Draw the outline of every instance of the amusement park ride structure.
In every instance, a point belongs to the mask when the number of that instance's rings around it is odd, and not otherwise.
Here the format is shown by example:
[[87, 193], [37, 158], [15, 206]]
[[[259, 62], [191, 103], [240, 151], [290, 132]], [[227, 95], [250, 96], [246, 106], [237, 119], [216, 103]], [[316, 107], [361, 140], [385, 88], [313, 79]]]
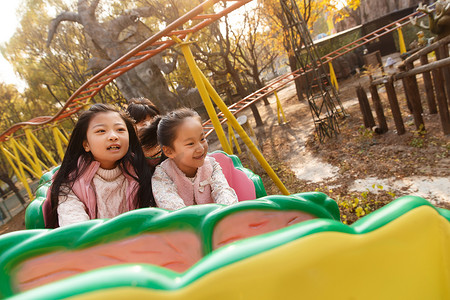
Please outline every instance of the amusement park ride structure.
[[305, 84], [301, 86], [305, 92], [314, 122], [316, 133], [320, 141], [327, 137], [331, 137], [337, 134], [339, 130], [337, 118], [340, 114], [345, 115], [344, 109], [340, 101], [335, 87], [331, 84], [329, 76], [326, 72], [309, 32], [308, 27], [301, 14], [295, 1], [293, 0], [280, 0], [281, 5], [284, 17], [285, 30], [289, 35], [288, 39], [291, 45], [299, 68], [302, 72]]
[[[203, 124], [207, 135], [215, 131], [225, 152], [231, 153], [231, 148], [222, 127], [223, 123], [228, 122], [237, 132], [283, 194], [290, 194], [236, 119], [234, 115], [301, 76], [308, 78], [308, 73], [313, 72], [316, 78], [323, 79], [317, 81], [319, 86], [319, 97], [308, 88], [306, 92], [318, 133], [320, 138], [333, 135], [338, 131], [336, 116], [344, 112], [336, 92], [321, 63], [328, 63], [331, 71], [333, 60], [377, 38], [409, 23], [411, 17], [419, 14], [418, 11], [332, 52], [320, 59], [304, 23], [293, 0], [280, 0], [284, 13], [289, 23], [291, 39], [297, 39], [301, 44], [291, 41], [293, 49], [306, 49], [308, 59], [304, 60], [305, 55], [295, 52], [299, 65], [299, 69], [291, 73], [283, 75], [270, 81], [266, 86], [228, 107], [224, 103], [198, 67], [189, 49], [190, 39], [192, 35], [224, 16], [252, 0], [207, 0], [202, 3], [130, 51], [94, 76], [80, 87], [54, 116], [43, 116], [34, 118], [28, 121], [15, 124], [0, 135], [0, 149], [17, 176], [27, 190], [30, 200], [32, 195], [26, 176], [26, 170], [36, 178], [40, 178], [45, 170], [51, 169], [42, 161], [45, 160], [55, 167], [59, 163], [32, 132], [45, 128], [52, 128], [58, 156], [61, 160], [64, 154], [63, 144], [67, 144], [68, 137], [57, 128], [58, 124], [83, 109], [97, 93], [116, 78], [145, 61], [167, 49], [178, 44], [184, 55], [208, 113], [210, 119]], [[211, 99], [221, 112], [216, 113]], [[35, 147], [42, 151], [38, 157]]]

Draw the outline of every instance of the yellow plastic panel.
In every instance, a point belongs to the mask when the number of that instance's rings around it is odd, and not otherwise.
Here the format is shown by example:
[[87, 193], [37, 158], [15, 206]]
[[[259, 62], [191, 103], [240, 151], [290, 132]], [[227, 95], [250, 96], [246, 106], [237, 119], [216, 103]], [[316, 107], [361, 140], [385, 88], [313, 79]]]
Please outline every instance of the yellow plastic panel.
[[310, 235], [222, 268], [198, 279], [185, 288], [174, 291], [167, 291], [138, 288], [117, 288], [90, 293], [70, 298], [79, 300], [104, 299], [247, 299], [450, 299], [450, 223], [429, 206], [421, 206], [410, 211], [384, 226], [372, 232], [358, 235], [333, 232], [326, 232]]

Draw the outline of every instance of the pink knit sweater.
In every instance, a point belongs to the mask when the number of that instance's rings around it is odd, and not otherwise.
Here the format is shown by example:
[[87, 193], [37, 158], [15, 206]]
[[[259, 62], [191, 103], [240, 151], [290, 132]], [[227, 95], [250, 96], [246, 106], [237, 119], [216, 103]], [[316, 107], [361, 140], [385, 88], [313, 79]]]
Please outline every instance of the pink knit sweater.
[[186, 177], [186, 176], [175, 164], [172, 159], [168, 159], [161, 163], [161, 167], [174, 183], [176, 185], [178, 194], [183, 200], [186, 206], [197, 204], [213, 203], [211, 195], [211, 186], [210, 186], [213, 169], [210, 161], [211, 157], [206, 157], [205, 162], [202, 167], [198, 168], [196, 175], [192, 180]]
[[[96, 216], [93, 218], [111, 218], [130, 210], [127, 197], [128, 182], [120, 168], [116, 167], [115, 169], [109, 170], [98, 168], [92, 180], [91, 186], [95, 193]], [[77, 196], [73, 190], [70, 190], [67, 196], [60, 196], [58, 208], [57, 207], [59, 225], [64, 226], [75, 223], [92, 219], [88, 214], [86, 206]]]
[[[119, 168], [108, 170], [100, 169], [100, 163], [96, 161], [92, 161], [88, 166], [84, 173], [75, 181], [71, 189], [67, 190], [67, 196], [59, 196], [58, 219], [59, 223], [51, 217], [51, 213], [52, 207], [50, 199], [50, 189], [48, 190], [47, 197], [43, 205], [44, 217], [47, 228], [62, 226], [91, 219], [100, 218], [110, 218], [127, 211], [132, 210], [137, 208], [137, 199], [136, 195], [139, 185], [137, 181]], [[84, 161], [79, 159], [79, 169], [83, 168]], [[134, 175], [133, 168], [128, 168], [129, 172]], [[115, 203], [108, 203], [112, 201]], [[98, 203], [99, 199], [101, 203]]]
[[216, 203], [230, 205], [238, 201], [235, 191], [229, 186], [220, 166], [213, 157], [207, 156], [203, 166], [198, 169], [195, 178], [188, 178], [176, 165], [170, 158], [166, 160], [156, 167], [155, 172], [152, 178], [152, 189], [157, 206], [161, 208], [172, 210], [195, 204]]

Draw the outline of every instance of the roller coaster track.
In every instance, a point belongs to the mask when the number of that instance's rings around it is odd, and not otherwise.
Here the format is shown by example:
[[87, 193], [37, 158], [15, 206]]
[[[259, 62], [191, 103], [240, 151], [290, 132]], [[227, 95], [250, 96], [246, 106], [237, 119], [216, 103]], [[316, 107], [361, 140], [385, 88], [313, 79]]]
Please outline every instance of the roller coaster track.
[[[390, 33], [410, 23], [410, 19], [414, 17], [420, 18], [426, 15], [416, 10], [415, 12], [370, 33], [326, 55], [321, 58], [322, 64], [328, 63], [360, 47], [373, 41], [382, 36]], [[229, 109], [234, 115], [258, 101], [262, 98], [282, 88], [307, 72], [308, 70], [304, 71], [299, 69], [294, 72], [282, 75], [274, 79], [262, 88], [250, 94], [239, 101], [229, 106]], [[206, 130], [206, 137], [214, 131], [214, 127], [212, 125], [211, 120], [207, 120], [203, 125]], [[221, 112], [217, 114], [222, 125], [227, 121]], [[434, 8], [434, 3], [428, 7], [430, 8]]]
[[[17, 131], [26, 126], [44, 126], [68, 118], [83, 108], [99, 91], [116, 78], [145, 61], [167, 49], [175, 44], [171, 37], [175, 36], [181, 39], [202, 29], [218, 19], [239, 8], [252, 0], [207, 0], [202, 3], [160, 31], [137, 46], [87, 81], [70, 97], [62, 108], [53, 116], [42, 116], [34, 118], [26, 122], [20, 122], [10, 127], [0, 135], [0, 142], [4, 142]], [[423, 16], [420, 12], [415, 12], [405, 17], [400, 19], [322, 57], [323, 63], [328, 63], [345, 54], [401, 27], [410, 22], [410, 17]], [[267, 85], [230, 106], [229, 109], [234, 115], [258, 101], [262, 98], [283, 87], [305, 73], [301, 70], [297, 70], [291, 73], [280, 76], [270, 81]], [[207, 135], [211, 134], [214, 130], [210, 119], [203, 124], [206, 130]], [[218, 113], [219, 119], [222, 125], [226, 120], [222, 113]], [[228, 6], [215, 5], [220, 2], [232, 3]], [[215, 13], [208, 13], [214, 6]]]
[[[415, 12], [387, 25], [368, 34], [330, 53], [326, 55], [321, 58], [324, 64], [330, 62], [339, 57], [353, 50], [371, 42], [382, 36], [390, 33], [410, 23], [410, 19], [414, 17], [422, 17], [426, 15], [419, 11], [415, 11]], [[430, 8], [434, 8], [435, 3], [434, 3], [428, 7]]]

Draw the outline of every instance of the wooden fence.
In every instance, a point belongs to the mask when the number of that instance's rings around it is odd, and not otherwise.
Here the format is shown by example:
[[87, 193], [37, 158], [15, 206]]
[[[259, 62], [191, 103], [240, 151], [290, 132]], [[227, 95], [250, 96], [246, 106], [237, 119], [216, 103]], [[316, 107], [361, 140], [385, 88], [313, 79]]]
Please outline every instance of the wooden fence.
[[[422, 104], [417, 77], [421, 73], [425, 90], [427, 109], [429, 114], [438, 114], [440, 119], [441, 125], [444, 135], [450, 134], [450, 118], [449, 114], [450, 84], [450, 64], [449, 51], [450, 35], [429, 46], [425, 47], [405, 58], [399, 67], [399, 72], [389, 76], [384, 76], [378, 79], [371, 81], [370, 92], [378, 124], [375, 124], [375, 120], [372, 114], [372, 110], [366, 94], [362, 87], [357, 87], [357, 94], [362, 114], [365, 127], [372, 128], [376, 126], [379, 133], [383, 133], [388, 131], [388, 127], [382, 104], [378, 92], [378, 86], [384, 86], [385, 88], [396, 129], [398, 135], [405, 134], [405, 128], [401, 113], [396, 90], [394, 84], [395, 81], [401, 81], [406, 98], [409, 111], [413, 116], [416, 130], [424, 130], [425, 126], [422, 115], [424, 111]], [[435, 53], [436, 60], [430, 63], [427, 56], [433, 52]]]

